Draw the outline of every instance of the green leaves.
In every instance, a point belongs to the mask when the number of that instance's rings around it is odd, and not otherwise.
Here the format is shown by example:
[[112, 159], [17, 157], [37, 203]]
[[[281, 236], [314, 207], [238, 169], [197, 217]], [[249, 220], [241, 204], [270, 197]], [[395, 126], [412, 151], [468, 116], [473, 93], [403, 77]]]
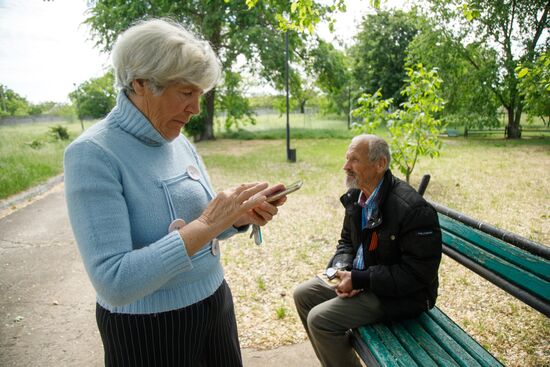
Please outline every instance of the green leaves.
[[407, 99], [400, 105], [401, 109], [391, 110], [392, 98], [383, 100], [379, 89], [374, 95], [364, 94], [359, 100], [359, 107], [353, 111], [353, 115], [364, 118], [364, 125], [355, 126], [356, 131], [371, 133], [379, 126], [385, 126], [391, 134], [390, 145], [392, 153], [392, 166], [396, 166], [408, 181], [419, 156], [437, 157], [441, 148], [441, 142], [438, 136], [442, 133], [443, 123], [437, 117], [444, 107], [444, 101], [440, 96], [441, 80], [436, 69], [427, 70], [422, 64], [418, 64], [413, 67], [406, 68], [407, 76], [404, 89], [402, 93]]
[[108, 114], [109, 112], [114, 106], [116, 102], [116, 93], [114, 87], [114, 76], [111, 70], [101, 77], [97, 78], [92, 78], [84, 82], [77, 87], [77, 89], [69, 94], [70, 99], [76, 107], [77, 113], [80, 119], [84, 117], [101, 118]]
[[520, 69], [517, 74], [518, 76], [518, 78], [522, 78], [526, 76], [528, 74], [529, 70], [529, 69], [525, 67], [521, 68], [518, 67], [516, 70]]
[[541, 117], [546, 124], [550, 125], [550, 50], [546, 50], [546, 52], [540, 55], [534, 63], [521, 63], [515, 70], [519, 79], [518, 87], [521, 94], [524, 99], [526, 111], [533, 115]]
[[403, 99], [400, 92], [403, 87], [403, 82], [406, 76], [405, 68], [406, 51], [409, 44], [418, 33], [421, 21], [414, 12], [406, 13], [402, 11], [381, 11], [364, 17], [361, 31], [356, 35], [357, 42], [351, 51], [353, 76], [361, 92], [372, 93], [379, 89], [386, 98], [391, 97], [396, 104], [402, 103]]
[[276, 15], [279, 22], [279, 28], [284, 31], [292, 30], [300, 32], [304, 32], [306, 31], [313, 35], [315, 28], [315, 26], [323, 20], [328, 20], [330, 29], [332, 27], [333, 23], [331, 16], [335, 11], [345, 11], [345, 7], [344, 0], [332, 0], [324, 3], [328, 3], [324, 6], [321, 2], [317, 2], [313, 0], [292, 0], [290, 4], [290, 12], [282, 12]]
[[460, 8], [464, 16], [467, 20], [471, 22], [476, 19], [480, 17], [481, 13], [475, 4], [468, 3], [464, 3]]

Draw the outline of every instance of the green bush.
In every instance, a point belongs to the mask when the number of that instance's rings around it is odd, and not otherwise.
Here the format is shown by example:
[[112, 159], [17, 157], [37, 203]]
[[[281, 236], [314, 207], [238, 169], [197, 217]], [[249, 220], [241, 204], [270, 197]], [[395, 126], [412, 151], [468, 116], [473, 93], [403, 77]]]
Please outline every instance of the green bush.
[[70, 136], [68, 131], [66, 127], [60, 125], [56, 125], [51, 127], [50, 127], [49, 131], [50, 135], [55, 139], [53, 140], [68, 140]]

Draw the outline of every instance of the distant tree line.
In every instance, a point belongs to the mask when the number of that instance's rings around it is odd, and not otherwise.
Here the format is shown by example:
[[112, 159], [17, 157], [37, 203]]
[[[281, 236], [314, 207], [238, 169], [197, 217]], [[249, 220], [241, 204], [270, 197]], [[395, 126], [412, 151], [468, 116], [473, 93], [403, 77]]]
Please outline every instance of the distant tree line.
[[[103, 50], [109, 51], [119, 33], [136, 21], [150, 17], [168, 17], [186, 24], [188, 28], [203, 35], [210, 42], [222, 61], [225, 74], [221, 84], [203, 98], [201, 114], [193, 118], [186, 128], [197, 140], [214, 138], [213, 120], [218, 111], [223, 111], [227, 128], [255, 122], [253, 111], [258, 100], [246, 96], [252, 80], [269, 86], [283, 96], [285, 89], [285, 31], [288, 31], [290, 102], [292, 108], [304, 112], [307, 106], [315, 105], [324, 113], [350, 114], [351, 110], [358, 107], [361, 96], [380, 94], [380, 99], [391, 100], [388, 112], [403, 108], [407, 100], [408, 70], [422, 64], [427, 72], [434, 70], [442, 82], [438, 89], [445, 106], [434, 115], [446, 125], [477, 127], [498, 125], [503, 110], [507, 118], [508, 138], [519, 137], [522, 112], [541, 117], [545, 122], [550, 121], [549, 50], [550, 39], [548, 35], [550, 2], [541, 0], [517, 0], [510, 2], [495, 0], [428, 0], [407, 12], [396, 10], [384, 11], [379, 9], [380, 1], [368, 1], [365, 5], [375, 5], [375, 12], [364, 17], [353, 43], [348, 49], [338, 48], [315, 35], [313, 26], [333, 12], [342, 9], [343, 2], [294, 1], [289, 13], [288, 2], [280, 0], [260, 1], [221, 0], [172, 2], [167, 0], [159, 0], [152, 6], [136, 0], [92, 0], [86, 22], [92, 28], [92, 36]], [[102, 117], [116, 103], [111, 72], [102, 77], [88, 80], [77, 87], [69, 96], [79, 117]], [[11, 103], [7, 103], [7, 91], [0, 95], [0, 109], [3, 114], [30, 110], [16, 107], [21, 100], [11, 96]], [[282, 110], [286, 104], [282, 96], [270, 104]], [[281, 14], [289, 15], [287, 27], [282, 23]]]
[[6, 86], [7, 85], [0, 84], [0, 118], [14, 116], [27, 116], [50, 115], [64, 115], [71, 112], [71, 105], [60, 103], [49, 101], [35, 104], [30, 102], [15, 91]]

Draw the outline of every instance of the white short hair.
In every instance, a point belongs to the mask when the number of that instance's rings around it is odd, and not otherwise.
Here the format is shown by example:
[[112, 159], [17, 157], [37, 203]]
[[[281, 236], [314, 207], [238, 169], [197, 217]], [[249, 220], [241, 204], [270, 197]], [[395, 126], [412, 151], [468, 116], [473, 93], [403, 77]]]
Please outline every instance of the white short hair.
[[169, 20], [159, 19], [153, 19], [139, 22], [128, 29], [121, 34], [114, 45], [112, 53], [112, 60], [115, 71], [116, 81], [116, 86], [128, 93], [134, 93], [132, 82], [137, 79], [148, 80], [150, 85], [154, 92], [159, 93], [168, 85], [178, 82], [188, 83], [198, 87], [206, 92], [214, 87], [221, 78], [221, 64], [209, 43], [199, 38], [185, 29], [179, 24]]
[[366, 143], [368, 147], [368, 159], [372, 162], [377, 161], [382, 158], [385, 158], [387, 163], [385, 168], [386, 170], [389, 168], [391, 160], [391, 154], [389, 146], [387, 142], [382, 138], [372, 134], [361, 134], [356, 136], [352, 140], [352, 142], [365, 144]]

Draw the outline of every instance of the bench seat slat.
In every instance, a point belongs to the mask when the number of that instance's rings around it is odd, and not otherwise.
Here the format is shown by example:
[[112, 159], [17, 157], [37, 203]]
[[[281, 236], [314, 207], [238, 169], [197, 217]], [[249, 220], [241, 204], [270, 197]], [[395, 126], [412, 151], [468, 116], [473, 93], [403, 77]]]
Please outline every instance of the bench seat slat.
[[504, 367], [499, 361], [439, 309], [435, 307], [428, 312], [423, 313], [420, 317], [399, 322], [373, 324], [359, 327], [352, 332], [353, 343], [361, 356], [368, 366], [375, 365], [400, 367], [419, 366], [425, 367], [448, 366], [473, 367], [477, 366], [488, 367]]
[[401, 367], [398, 362], [388, 350], [375, 329], [370, 325], [358, 327], [359, 332], [359, 336], [362, 340], [371, 355], [380, 365], [390, 367]]
[[375, 324], [371, 326], [379, 336], [381, 340], [389, 351], [390, 351], [400, 366], [406, 367], [411, 366], [417, 366], [416, 362], [412, 359], [408, 352], [401, 344], [398, 338], [394, 334], [391, 329], [382, 324]]
[[529, 253], [509, 244], [490, 235], [465, 225], [443, 214], [439, 213], [440, 224], [443, 229], [465, 239], [469, 242], [474, 243], [476, 246], [481, 247], [495, 255], [504, 259], [534, 274], [547, 281], [550, 281], [550, 261]]
[[405, 327], [415, 338], [419, 346], [427, 352], [430, 356], [433, 359], [437, 362], [439, 366], [451, 367], [459, 367], [459, 364], [439, 345], [439, 341], [435, 340], [430, 334], [425, 331], [423, 327], [419, 324], [417, 319], [410, 319], [402, 322]]
[[[470, 355], [468, 350], [464, 348], [441, 328], [441, 326], [430, 317], [427, 312], [418, 317], [425, 330], [436, 340], [437, 340], [444, 350], [462, 367], [489, 367], [484, 363], [482, 358], [480, 362], [474, 356]], [[454, 335], [457, 337], [462, 337], [459, 335]]]
[[415, 361], [419, 366], [428, 367], [437, 367], [437, 365], [425, 350], [419, 347], [418, 346], [415, 339], [407, 330], [401, 323], [393, 323], [390, 327], [393, 333], [399, 340], [409, 354]]
[[486, 366], [504, 366], [491, 354], [486, 350], [445, 314], [438, 308], [434, 307], [427, 315], [434, 321], [454, 340], [465, 350], [479, 362]]
[[443, 229], [442, 231], [443, 243], [469, 258], [470, 259], [495, 273], [509, 282], [547, 301], [550, 301], [550, 283], [534, 275], [483, 249], [472, 246], [469, 242], [458, 236]]

